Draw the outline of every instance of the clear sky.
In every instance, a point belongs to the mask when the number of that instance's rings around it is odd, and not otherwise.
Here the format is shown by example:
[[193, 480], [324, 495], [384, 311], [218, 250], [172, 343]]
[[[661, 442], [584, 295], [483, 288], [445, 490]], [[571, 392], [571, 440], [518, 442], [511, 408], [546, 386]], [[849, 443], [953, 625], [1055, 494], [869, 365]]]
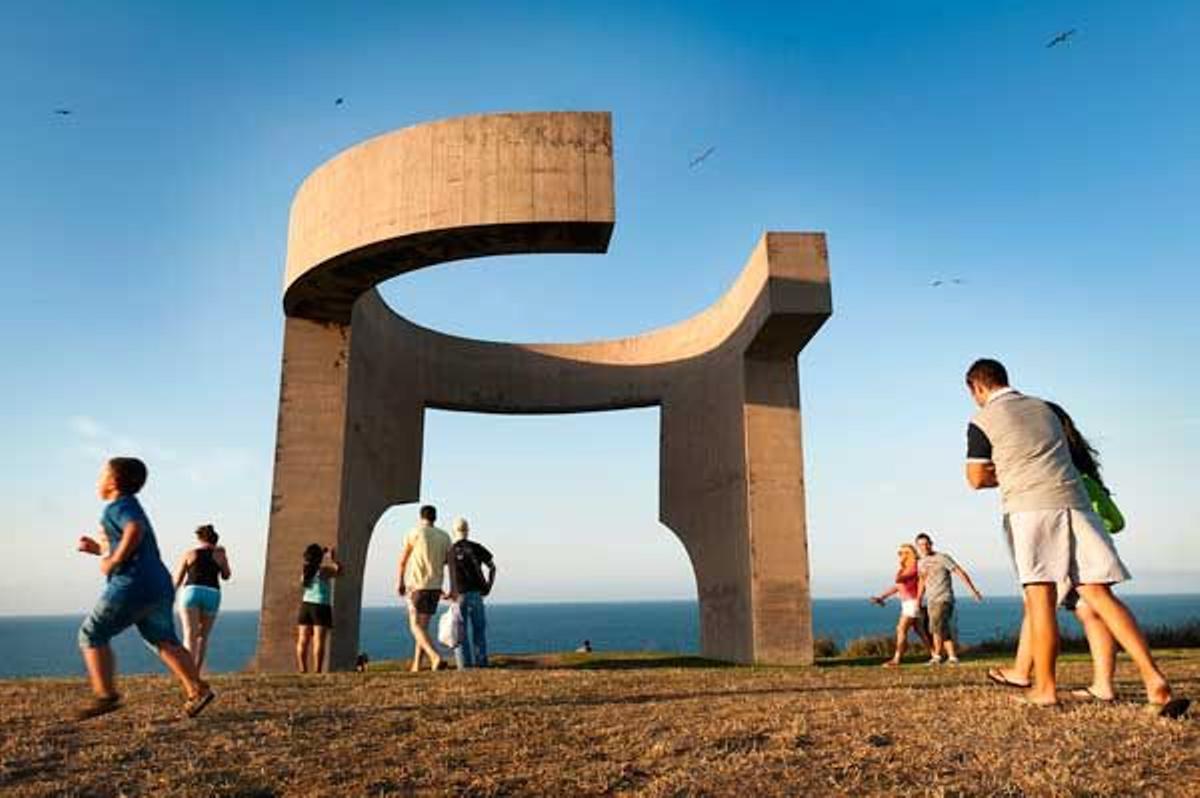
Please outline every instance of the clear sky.
[[[828, 236], [836, 314], [801, 356], [812, 569], [817, 595], [864, 595], [888, 584], [896, 542], [927, 528], [994, 592], [1012, 592], [996, 496], [970, 493], [962, 480], [965, 424], [972, 410], [960, 375], [976, 355], [1003, 358], [1020, 388], [1061, 401], [1102, 451], [1106, 474], [1131, 525], [1118, 542], [1137, 578], [1128, 591], [1194, 591], [1200, 583], [1200, 506], [1195, 499], [1198, 443], [1200, 194], [1200, 5], [1180, 2], [661, 4], [9, 3], [0, 8], [0, 168], [0, 267], [8, 296], [0, 323], [8, 366], [0, 374], [0, 500], [8, 509], [0, 549], [0, 613], [78, 612], [91, 604], [100, 584], [94, 560], [72, 552], [75, 538], [96, 525], [95, 471], [108, 454], [140, 454], [152, 468], [144, 500], [171, 561], [188, 545], [194, 526], [211, 520], [224, 535], [236, 572], [226, 606], [257, 606], [266, 538], [282, 333], [281, 284], [289, 199], [305, 175], [336, 152], [381, 132], [436, 118], [489, 111], [583, 109], [613, 112], [618, 220], [608, 255], [505, 258], [440, 266], [385, 285], [388, 301], [417, 321], [452, 333], [509, 340], [581, 340], [632, 333], [692, 316], [723, 293], [763, 230], [823, 230]], [[450, 516], [465, 514], [501, 564], [497, 601], [694, 597], [694, 585], [682, 546], [657, 520], [657, 410], [535, 418], [432, 413], [427, 423], [425, 496]], [[367, 602], [387, 604], [399, 539], [416, 511], [393, 508], [378, 526], [367, 573]], [[1050, 36], [1077, 28], [1068, 43], [1047, 49]], [[695, 170], [687, 162], [710, 146], [715, 152]]]

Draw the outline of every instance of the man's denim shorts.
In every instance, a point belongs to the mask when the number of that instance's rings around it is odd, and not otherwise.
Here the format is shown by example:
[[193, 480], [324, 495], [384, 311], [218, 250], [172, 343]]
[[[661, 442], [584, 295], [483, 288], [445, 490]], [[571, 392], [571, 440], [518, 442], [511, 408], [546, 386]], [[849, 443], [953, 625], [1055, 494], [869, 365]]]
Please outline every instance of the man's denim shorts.
[[160, 596], [148, 600], [130, 589], [109, 589], [105, 590], [90, 614], [80, 627], [78, 638], [80, 648], [96, 648], [106, 645], [115, 636], [134, 624], [147, 644], [155, 648], [164, 643], [180, 644], [174, 628], [173, 601], [171, 596]]

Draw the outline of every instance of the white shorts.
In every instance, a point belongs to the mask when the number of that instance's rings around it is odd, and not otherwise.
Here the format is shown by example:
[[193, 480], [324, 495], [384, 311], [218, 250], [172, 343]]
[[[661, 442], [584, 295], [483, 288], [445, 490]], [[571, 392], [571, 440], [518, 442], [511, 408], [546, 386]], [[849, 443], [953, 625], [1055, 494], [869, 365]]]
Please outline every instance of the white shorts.
[[1091, 509], [1063, 509], [1014, 512], [1004, 516], [1004, 526], [1007, 540], [1019, 580], [1024, 585], [1035, 583], [1054, 583], [1057, 587], [1058, 602], [1062, 602], [1075, 586], [1082, 584], [1114, 584], [1129, 579], [1130, 575], [1121, 560], [1103, 523]]
[[918, 599], [902, 599], [900, 603], [901, 611], [901, 617], [904, 618], [916, 619], [920, 617], [920, 605]]

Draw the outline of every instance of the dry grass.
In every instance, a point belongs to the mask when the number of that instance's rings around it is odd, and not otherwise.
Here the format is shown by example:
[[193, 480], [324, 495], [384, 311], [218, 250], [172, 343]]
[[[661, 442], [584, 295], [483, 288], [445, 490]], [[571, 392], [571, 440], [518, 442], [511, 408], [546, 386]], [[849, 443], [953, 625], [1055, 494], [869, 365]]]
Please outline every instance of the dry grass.
[[[912, 665], [894, 673], [870, 665], [807, 669], [721, 668], [684, 660], [622, 659], [542, 658], [532, 667], [412, 676], [396, 671], [320, 676], [227, 676], [213, 680], [221, 696], [205, 715], [191, 722], [174, 717], [181, 700], [166, 676], [125, 679], [126, 709], [79, 725], [64, 718], [87, 694], [82, 681], [28, 680], [0, 682], [0, 793], [6, 796], [63, 795], [654, 795], [851, 795], [901, 793], [940, 795], [1197, 795], [1200, 791], [1200, 719], [1169, 722], [1143, 713], [1133, 672], [1122, 662], [1120, 676], [1131, 701], [1113, 706], [1076, 704], [1054, 711], [1016, 706], [1012, 693], [985, 683], [982, 662], [935, 669]], [[1163, 658], [1180, 691], [1200, 697], [1200, 654], [1193, 652]], [[1064, 684], [1086, 679], [1086, 661], [1064, 663]]]

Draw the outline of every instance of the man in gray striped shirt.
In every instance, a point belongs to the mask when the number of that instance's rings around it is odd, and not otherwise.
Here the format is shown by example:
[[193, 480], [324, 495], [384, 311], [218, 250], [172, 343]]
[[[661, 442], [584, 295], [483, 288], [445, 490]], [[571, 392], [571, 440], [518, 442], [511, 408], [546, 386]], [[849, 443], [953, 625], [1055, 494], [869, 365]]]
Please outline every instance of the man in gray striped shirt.
[[1005, 533], [1024, 594], [1034, 665], [1034, 682], [1026, 700], [1037, 705], [1057, 704], [1056, 665], [1059, 638], [1055, 608], [1074, 589], [1097, 614], [1140, 669], [1149, 702], [1174, 717], [1186, 710], [1187, 699], [1172, 700], [1171, 688], [1155, 662], [1131, 612], [1111, 593], [1111, 586], [1130, 577], [1100, 519], [1096, 516], [1072, 459], [1060, 420], [1046, 403], [1011, 389], [1005, 367], [995, 360], [976, 360], [966, 374], [967, 387], [979, 409], [968, 428], [967, 480], [974, 489], [999, 488], [1003, 504]]

